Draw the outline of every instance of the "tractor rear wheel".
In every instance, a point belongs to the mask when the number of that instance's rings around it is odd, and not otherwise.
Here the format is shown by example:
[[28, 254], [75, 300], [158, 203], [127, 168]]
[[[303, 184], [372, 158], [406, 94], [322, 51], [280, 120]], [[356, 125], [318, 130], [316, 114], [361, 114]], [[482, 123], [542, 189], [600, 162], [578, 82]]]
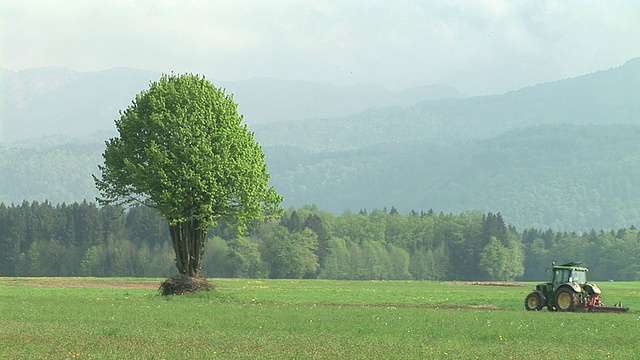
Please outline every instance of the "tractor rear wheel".
[[556, 307], [558, 311], [574, 311], [578, 306], [579, 302], [578, 297], [574, 290], [568, 287], [562, 287], [556, 291], [555, 297], [555, 301]]
[[544, 302], [542, 294], [540, 292], [536, 291], [531, 293], [526, 297], [525, 302], [525, 309], [529, 311], [538, 311], [542, 310], [543, 304]]

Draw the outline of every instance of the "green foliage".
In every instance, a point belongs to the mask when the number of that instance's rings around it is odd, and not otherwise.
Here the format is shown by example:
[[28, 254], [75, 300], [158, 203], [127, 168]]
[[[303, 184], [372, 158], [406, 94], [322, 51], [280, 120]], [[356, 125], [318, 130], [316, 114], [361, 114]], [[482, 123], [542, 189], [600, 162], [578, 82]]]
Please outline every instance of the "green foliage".
[[124, 239], [116, 239], [110, 236], [107, 242], [102, 244], [91, 246], [85, 252], [80, 262], [81, 274], [84, 276], [98, 276], [102, 277], [117, 276], [142, 276], [146, 277], [157, 276], [170, 276], [172, 273], [172, 262], [174, 255], [169, 243], [166, 239], [162, 244], [150, 244], [145, 242], [139, 243]]
[[[203, 257], [203, 275], [210, 277], [353, 279], [364, 280], [504, 280], [544, 280], [546, 267], [552, 262], [582, 261], [592, 269], [590, 277], [594, 280], [640, 280], [640, 234], [636, 228], [580, 233], [571, 233], [526, 229], [521, 233], [499, 220], [500, 214], [468, 212], [457, 215], [429, 212], [402, 214], [375, 210], [370, 213], [346, 213], [337, 217], [313, 207], [287, 210], [283, 216], [285, 223], [295, 211], [304, 229], [294, 232], [275, 219], [258, 224], [247, 236], [224, 231], [210, 234], [206, 240], [208, 250]], [[170, 276], [175, 253], [166, 230], [159, 229], [160, 224], [166, 224], [158, 212], [142, 207], [124, 210], [108, 206], [100, 208], [88, 203], [53, 206], [49, 204], [24, 203], [18, 206], [0, 206], [0, 255], [1, 275], [13, 276]], [[139, 226], [141, 217], [145, 222], [150, 235], [141, 234]], [[376, 239], [357, 227], [363, 227], [376, 230]], [[495, 234], [506, 237], [502, 242]], [[82, 223], [81, 219], [97, 219]]]
[[329, 250], [319, 277], [325, 279], [337, 279], [339, 280], [352, 278], [350, 272], [350, 267], [352, 263], [351, 256], [348, 250], [344, 239], [337, 237], [332, 237], [329, 241], [328, 246]]
[[317, 249], [317, 236], [310, 229], [305, 229], [301, 231], [289, 232], [287, 228], [283, 227], [272, 222], [263, 225], [258, 232], [254, 235], [256, 241], [262, 243], [261, 248], [262, 258], [268, 266], [270, 270], [270, 277], [275, 278], [293, 278], [314, 277], [318, 268], [318, 262], [316, 253]]
[[41, 138], [29, 144], [19, 147], [0, 146], [0, 172], [2, 176], [0, 183], [0, 202], [20, 204], [24, 199], [41, 202], [49, 201], [53, 203], [71, 203], [94, 198], [98, 195], [91, 175], [101, 160], [101, 154], [104, 149], [102, 140], [89, 135], [81, 139], [75, 138], [56, 139], [52, 138]]
[[229, 272], [231, 277], [239, 277], [262, 278], [269, 276], [269, 269], [264, 265], [258, 243], [243, 237], [239, 237], [239, 238], [232, 240], [229, 245], [229, 261], [230, 267]]
[[143, 203], [158, 209], [172, 225], [195, 219], [206, 228], [216, 225], [219, 220], [243, 226], [277, 212], [281, 198], [274, 189], [268, 186], [269, 175], [264, 160], [264, 154], [237, 112], [237, 106], [232, 97], [203, 78], [192, 75], [165, 75], [157, 82], [152, 83], [149, 90], [141, 92], [115, 123], [120, 136], [107, 140], [101, 179], [93, 177], [102, 195], [101, 204], [120, 204]]
[[488, 274], [490, 279], [495, 279], [503, 281], [512, 281], [524, 274], [524, 268], [522, 264], [523, 257], [520, 245], [517, 241], [510, 241], [508, 245], [504, 246], [498, 239], [492, 236], [489, 243], [480, 254], [480, 267]]
[[552, 260], [560, 263], [577, 260], [582, 260], [592, 270], [589, 274], [589, 278], [593, 280], [620, 280], [635, 281], [640, 280], [640, 272], [637, 265], [640, 254], [640, 233], [634, 228], [607, 232], [602, 230], [598, 232], [593, 231], [581, 234], [571, 233], [561, 233], [543, 232], [531, 229], [525, 232], [528, 238], [533, 238], [532, 242], [525, 244], [525, 270], [524, 277], [528, 279], [541, 279], [544, 269]]
[[[229, 243], [220, 237], [215, 235], [208, 238], [206, 244], [207, 251], [205, 253], [203, 259], [203, 276], [207, 278], [214, 277], [234, 277], [232, 270], [232, 266], [230, 262], [230, 251], [231, 251]], [[250, 277], [248, 276], [238, 276], [241, 277]]]

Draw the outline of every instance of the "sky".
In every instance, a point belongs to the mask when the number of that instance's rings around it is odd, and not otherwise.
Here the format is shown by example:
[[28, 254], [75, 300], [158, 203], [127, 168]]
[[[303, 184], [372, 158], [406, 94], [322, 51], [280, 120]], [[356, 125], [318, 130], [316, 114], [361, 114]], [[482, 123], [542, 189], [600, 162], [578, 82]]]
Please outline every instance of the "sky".
[[640, 54], [640, 0], [607, 1], [419, 0], [201, 0], [181, 1], [159, 0], [1, 0], [0, 5], [0, 66], [14, 71], [45, 66], [59, 66], [78, 71], [99, 71], [121, 66], [162, 72], [197, 73], [213, 80], [228, 81], [259, 77], [320, 82], [342, 85], [369, 83], [395, 90], [438, 83], [450, 85], [469, 95], [500, 93], [540, 83], [568, 78], [618, 66]]

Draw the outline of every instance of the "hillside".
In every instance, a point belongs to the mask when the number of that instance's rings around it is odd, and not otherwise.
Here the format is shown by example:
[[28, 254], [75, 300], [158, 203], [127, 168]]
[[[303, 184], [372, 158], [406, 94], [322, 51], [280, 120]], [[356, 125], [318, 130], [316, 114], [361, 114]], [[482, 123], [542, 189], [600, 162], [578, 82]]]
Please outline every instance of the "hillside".
[[[273, 184], [285, 197], [285, 207], [317, 204], [320, 209], [337, 213], [394, 206], [402, 212], [429, 210], [458, 213], [470, 210], [500, 212], [508, 222], [520, 228], [530, 227], [578, 230], [640, 226], [640, 59], [634, 59], [620, 67], [578, 77], [534, 86], [501, 95], [422, 102], [412, 105], [367, 110], [358, 114], [325, 119], [293, 121], [249, 125], [266, 152]], [[0, 202], [6, 203], [47, 199], [54, 203], [90, 200], [97, 196], [91, 178], [100, 163], [105, 139], [112, 135], [112, 130], [89, 137], [79, 124], [80, 137], [49, 137], [0, 147]], [[59, 79], [74, 75], [59, 69]]]
[[[113, 122], [139, 92], [148, 88], [149, 82], [157, 80], [161, 75], [155, 72], [126, 68], [118, 68], [96, 72], [77, 72], [62, 68], [49, 67], [24, 70], [19, 72], [0, 69], [0, 129], [0, 142], [11, 142], [57, 134], [71, 136], [78, 136], [97, 131], [114, 130]], [[339, 87], [327, 84], [262, 78], [239, 81], [215, 81], [216, 86], [225, 88], [239, 104], [239, 110], [248, 124], [254, 124], [317, 117], [338, 117], [360, 112], [370, 108], [411, 105], [421, 101], [463, 96], [457, 90], [443, 85], [433, 85], [399, 91], [394, 91], [371, 85], [363, 85]]]
[[312, 120], [253, 126], [261, 143], [269, 146], [274, 145], [294, 146], [314, 151], [349, 150], [378, 143], [398, 143], [423, 140], [440, 144], [493, 137], [510, 130], [543, 124], [640, 124], [640, 58], [636, 58], [619, 67], [573, 78], [537, 85], [500, 95], [422, 102], [413, 106], [376, 109], [350, 116], [334, 119]]
[[[273, 184], [285, 198], [285, 207], [315, 204], [321, 209], [340, 214], [343, 210], [378, 209], [394, 206], [402, 212], [429, 210], [457, 213], [472, 210], [500, 212], [507, 221], [520, 229], [528, 227], [579, 230], [640, 226], [640, 125], [542, 125], [506, 133], [495, 138], [455, 145], [435, 145], [424, 142], [379, 145], [350, 151], [314, 153], [288, 147], [265, 147]], [[103, 147], [101, 140], [51, 139], [50, 143], [34, 147], [0, 149], [0, 169], [4, 178], [0, 185], [0, 202], [18, 203], [25, 199], [42, 201], [47, 199], [54, 203], [93, 199], [97, 195], [90, 175], [97, 173]]]
[[100, 130], [114, 129], [113, 121], [118, 115], [118, 110], [126, 107], [140, 89], [147, 87], [151, 72], [120, 68], [99, 72], [81, 73], [62, 68], [49, 68], [32, 69], [18, 72], [3, 71], [1, 81], [3, 89], [1, 93], [3, 106], [0, 110], [0, 126], [3, 130], [0, 136], [0, 142], [13, 141], [56, 134], [78, 136]]
[[298, 121], [304, 119], [332, 118], [359, 113], [374, 108], [383, 108], [395, 106], [409, 106], [425, 100], [439, 100], [449, 98], [460, 98], [464, 96], [454, 89], [445, 85], [437, 84], [397, 91], [393, 91], [379, 86], [365, 84], [348, 86], [340, 86], [302, 81], [288, 81], [269, 78], [255, 78], [241, 81], [227, 82], [216, 82], [227, 89], [232, 94], [239, 105], [239, 112], [244, 115], [249, 124], [260, 124], [284, 121]]
[[288, 205], [315, 203], [319, 208], [338, 213], [344, 210], [375, 209], [394, 206], [402, 212], [432, 210], [457, 213], [472, 209], [502, 213], [507, 221], [518, 227], [553, 228], [559, 230], [587, 230], [591, 228], [616, 228], [640, 225], [640, 125], [542, 125], [521, 130], [515, 130], [491, 139], [455, 145], [434, 145], [424, 142], [378, 146], [351, 151], [318, 154], [297, 152], [289, 148], [268, 148], [268, 160], [274, 174], [273, 183], [284, 194]]

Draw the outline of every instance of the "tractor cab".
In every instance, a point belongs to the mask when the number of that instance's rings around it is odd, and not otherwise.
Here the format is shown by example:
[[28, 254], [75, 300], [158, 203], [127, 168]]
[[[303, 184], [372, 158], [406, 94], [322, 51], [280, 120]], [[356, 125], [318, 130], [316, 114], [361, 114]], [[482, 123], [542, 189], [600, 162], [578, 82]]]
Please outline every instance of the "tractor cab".
[[584, 267], [579, 267], [577, 263], [573, 263], [573, 262], [558, 266], [554, 264], [553, 265], [552, 284], [556, 287], [562, 284], [569, 283], [576, 283], [581, 285], [587, 283], [587, 275], [588, 269]]
[[549, 308], [553, 307], [554, 294], [560, 287], [567, 286], [571, 287], [577, 292], [581, 292], [583, 285], [587, 284], [587, 276], [588, 268], [579, 266], [582, 263], [572, 262], [564, 264], [558, 266], [554, 261], [551, 268], [547, 268], [546, 271], [551, 273], [551, 277], [549, 282], [539, 284], [535, 287], [542, 299], [548, 299]]

